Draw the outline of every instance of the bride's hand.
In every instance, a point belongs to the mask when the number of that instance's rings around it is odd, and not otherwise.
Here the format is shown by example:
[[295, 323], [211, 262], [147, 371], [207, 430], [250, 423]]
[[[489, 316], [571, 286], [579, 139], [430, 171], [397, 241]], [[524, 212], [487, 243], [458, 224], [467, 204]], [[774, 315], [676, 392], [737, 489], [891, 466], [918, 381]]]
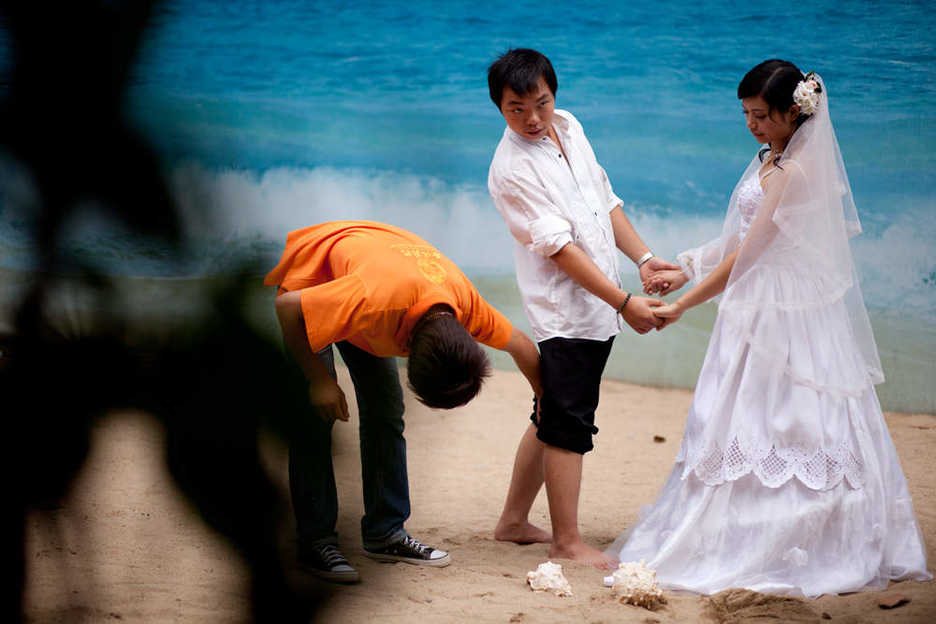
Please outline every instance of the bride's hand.
[[645, 293], [650, 294], [656, 293], [662, 296], [664, 296], [679, 289], [688, 282], [688, 277], [683, 273], [681, 269], [669, 269], [665, 270], [655, 271], [649, 275], [647, 279], [643, 281], [643, 288]]
[[657, 327], [657, 331], [661, 330], [667, 326], [679, 320], [685, 310], [678, 300], [677, 302], [653, 308], [653, 312], [655, 316], [663, 320], [663, 323]]
[[644, 292], [651, 295], [659, 291], [670, 287], [668, 281], [660, 279], [655, 280], [651, 280], [652, 276], [674, 270], [679, 270], [679, 265], [673, 263], [658, 257], [654, 256], [640, 266], [638, 271], [644, 287]]

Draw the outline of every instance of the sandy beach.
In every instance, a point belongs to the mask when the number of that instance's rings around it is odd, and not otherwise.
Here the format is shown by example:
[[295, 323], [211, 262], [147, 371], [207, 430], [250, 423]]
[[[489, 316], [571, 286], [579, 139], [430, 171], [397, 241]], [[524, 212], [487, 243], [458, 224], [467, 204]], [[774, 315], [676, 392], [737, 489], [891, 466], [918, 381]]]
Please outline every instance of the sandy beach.
[[[498, 370], [472, 404], [449, 412], [429, 410], [407, 395], [406, 432], [413, 513], [406, 527], [415, 537], [451, 552], [453, 565], [442, 569], [373, 562], [363, 556], [358, 527], [362, 507], [356, 421], [335, 425], [335, 465], [341, 504], [338, 530], [344, 552], [361, 573], [361, 584], [344, 586], [322, 583], [293, 567], [287, 573], [297, 592], [317, 599], [316, 622], [722, 622], [936, 622], [936, 583], [894, 582], [885, 592], [868, 592], [806, 600], [733, 591], [709, 598], [666, 591], [667, 604], [655, 612], [616, 602], [602, 583], [603, 573], [593, 568], [560, 560], [575, 594], [570, 598], [532, 592], [525, 583], [526, 573], [548, 559], [546, 545], [521, 546], [494, 541], [492, 532], [505, 495], [516, 444], [527, 423], [530, 395], [520, 374]], [[120, 412], [103, 419], [95, 430], [93, 450], [66, 503], [60, 508], [32, 514], [25, 544], [28, 577], [24, 609], [28, 622], [239, 622], [249, 620], [248, 585], [244, 565], [233, 550], [209, 531], [180, 499], [164, 465], [164, 433], [146, 413]], [[640, 506], [651, 502], [675, 458], [692, 393], [688, 391], [661, 389], [604, 381], [595, 450], [585, 457], [579, 522], [586, 542], [604, 548], [636, 519]], [[936, 555], [936, 415], [885, 414], [908, 480], [932, 568]], [[264, 443], [269, 473], [286, 492], [286, 455], [276, 441]], [[290, 563], [295, 546], [292, 526], [287, 521], [283, 527], [283, 557]], [[531, 520], [548, 529], [545, 493], [540, 492]], [[901, 593], [909, 602], [893, 609], [880, 608], [880, 599]], [[354, 398], [345, 371], [339, 375], [350, 400]]]

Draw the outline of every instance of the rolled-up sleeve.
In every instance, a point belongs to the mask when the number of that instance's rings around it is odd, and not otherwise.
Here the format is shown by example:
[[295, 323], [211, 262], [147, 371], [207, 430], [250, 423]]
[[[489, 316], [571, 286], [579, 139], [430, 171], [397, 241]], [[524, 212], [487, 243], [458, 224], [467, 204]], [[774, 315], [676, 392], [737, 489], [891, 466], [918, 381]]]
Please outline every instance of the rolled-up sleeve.
[[505, 219], [514, 238], [531, 251], [544, 257], [550, 257], [572, 241], [572, 225], [550, 198], [540, 183], [519, 172], [513, 172], [510, 177], [492, 176], [489, 182], [489, 189], [496, 207]]
[[531, 243], [529, 247], [533, 251], [545, 257], [551, 257], [572, 241], [571, 226], [568, 221], [558, 216], [545, 215], [530, 222]]

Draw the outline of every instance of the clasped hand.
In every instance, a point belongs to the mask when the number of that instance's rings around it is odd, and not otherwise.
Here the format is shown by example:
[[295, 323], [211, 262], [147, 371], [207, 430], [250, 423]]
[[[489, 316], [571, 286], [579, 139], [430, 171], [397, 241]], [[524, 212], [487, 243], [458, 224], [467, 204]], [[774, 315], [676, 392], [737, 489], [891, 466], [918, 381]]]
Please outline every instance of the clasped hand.
[[[678, 265], [656, 258], [652, 258], [640, 267], [643, 289], [646, 294], [656, 294], [664, 296], [681, 288], [689, 280]], [[665, 304], [659, 302], [651, 311], [660, 323], [654, 324], [658, 331], [677, 321], [685, 311], [679, 303]]]
[[[657, 299], [642, 297], [631, 297], [621, 311], [622, 317], [634, 331], [640, 334], [644, 334], [655, 328], [659, 329], [666, 322], [657, 316], [655, 311], [666, 304]], [[650, 294], [670, 288], [670, 283], [661, 277], [653, 281], [653, 276], [668, 271], [679, 271], [679, 266], [660, 258], [654, 257], [642, 264], [639, 270], [645, 293]]]

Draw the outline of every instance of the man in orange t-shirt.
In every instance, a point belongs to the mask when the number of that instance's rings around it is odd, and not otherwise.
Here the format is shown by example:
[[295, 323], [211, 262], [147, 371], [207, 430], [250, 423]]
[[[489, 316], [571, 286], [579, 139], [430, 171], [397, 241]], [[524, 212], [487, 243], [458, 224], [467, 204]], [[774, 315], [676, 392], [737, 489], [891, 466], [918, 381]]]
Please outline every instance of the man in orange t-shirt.
[[412, 539], [402, 527], [410, 512], [403, 426], [403, 399], [394, 356], [409, 356], [408, 381], [420, 401], [431, 407], [450, 408], [468, 403], [477, 393], [491, 366], [478, 342], [509, 352], [539, 397], [539, 354], [531, 340], [484, 300], [458, 267], [422, 238], [394, 226], [369, 221], [334, 221], [290, 232], [279, 264], [267, 276], [264, 284], [279, 286], [276, 309], [286, 344], [308, 379], [310, 401], [320, 417], [302, 422], [308, 430], [293, 439], [290, 449], [290, 485], [297, 522], [300, 563], [309, 571], [327, 580], [353, 582], [360, 578], [337, 548], [337, 499], [331, 455], [331, 428], [335, 420], [349, 420], [347, 401], [336, 381], [331, 344], [336, 344], [350, 372], [358, 404], [365, 514], [361, 523], [366, 556], [379, 560], [445, 566], [451, 561], [448, 554]]

